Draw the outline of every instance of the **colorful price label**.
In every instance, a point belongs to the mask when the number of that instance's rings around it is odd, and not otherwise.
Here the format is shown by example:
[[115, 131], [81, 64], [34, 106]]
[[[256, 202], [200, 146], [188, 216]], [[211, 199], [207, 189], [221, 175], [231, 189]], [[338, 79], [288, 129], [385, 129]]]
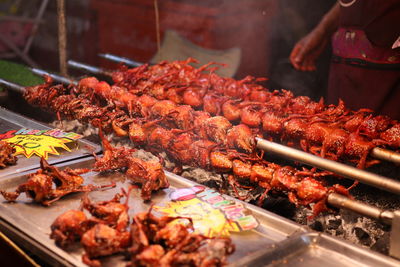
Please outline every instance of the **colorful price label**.
[[71, 151], [69, 147], [65, 144], [78, 140], [84, 136], [71, 132], [67, 133], [62, 131], [58, 129], [44, 130], [40, 130], [28, 129], [24, 128], [17, 131], [16, 130], [12, 130], [2, 134], [0, 134], [0, 140], [2, 140], [15, 145], [16, 150], [15, 155], [21, 154], [28, 158], [29, 158], [33, 155], [47, 159], [49, 154], [58, 155], [60, 154], [57, 149], [61, 148], [67, 151]]
[[[191, 188], [178, 189], [169, 195], [172, 201], [163, 206], [155, 206], [154, 209], [166, 215], [188, 217], [192, 218], [196, 232], [212, 237], [217, 236], [229, 236], [230, 232], [239, 232], [256, 228], [259, 224], [255, 217], [251, 215], [249, 210], [243, 204], [233, 200], [227, 199], [218, 192], [213, 189], [208, 189], [202, 186], [195, 186]], [[176, 223], [184, 223], [183, 219], [182, 221]]]

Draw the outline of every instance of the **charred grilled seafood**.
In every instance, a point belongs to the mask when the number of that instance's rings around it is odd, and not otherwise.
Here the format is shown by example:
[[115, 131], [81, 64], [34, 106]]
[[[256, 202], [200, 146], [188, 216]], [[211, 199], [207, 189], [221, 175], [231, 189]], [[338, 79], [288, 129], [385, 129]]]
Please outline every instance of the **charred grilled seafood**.
[[159, 161], [144, 161], [138, 158], [130, 157], [128, 168], [126, 174], [128, 178], [135, 184], [141, 184], [142, 187], [141, 196], [144, 200], [150, 200], [151, 196], [151, 192], [156, 191], [162, 188], [169, 188], [169, 183], [164, 172], [162, 166]]
[[[266, 102], [244, 98], [222, 95], [222, 91], [214, 94], [206, 100], [211, 101], [221, 97], [221, 116], [212, 117], [207, 111], [196, 111], [189, 105], [183, 105], [174, 98], [165, 98], [161, 95], [149, 93], [150, 87], [145, 90], [134, 91], [131, 87], [124, 87], [118, 83], [112, 86], [93, 77], [81, 79], [78, 85], [65, 88], [59, 85], [53, 86], [49, 83], [28, 88], [24, 96], [29, 103], [49, 109], [68, 119], [74, 118], [84, 123], [91, 123], [95, 120], [99, 121], [103, 129], [108, 132], [113, 131], [119, 136], [128, 136], [129, 132], [135, 130], [135, 125], [142, 120], [147, 121], [157, 119], [167, 128], [178, 128], [184, 130], [195, 129], [204, 136], [229, 147], [249, 153], [255, 151], [255, 138], [258, 134], [268, 139], [278, 141], [333, 160], [355, 162], [360, 169], [379, 162], [368, 158], [369, 151], [378, 146], [390, 146], [397, 149], [400, 138], [398, 122], [384, 116], [371, 117], [370, 111], [364, 110], [353, 112], [346, 109], [343, 102], [336, 106], [325, 106], [322, 102], [315, 103], [302, 97], [295, 98], [287, 91], [280, 93], [275, 92], [267, 94]], [[149, 85], [163, 81], [167, 84], [156, 85], [162, 89], [169, 90], [183, 78], [179, 76], [177, 81], [162, 76], [154, 82], [150, 80]], [[250, 86], [252, 79], [227, 88], [241, 88], [245, 91], [256, 86]], [[223, 82], [215, 82], [218, 76], [213, 76], [213, 83], [220, 87]], [[189, 85], [179, 85], [179, 94]], [[191, 85], [193, 92], [200, 89]], [[200, 86], [209, 87], [200, 82]], [[257, 88], [257, 95], [261, 91]], [[197, 74], [189, 77], [198, 77]], [[126, 109], [127, 113], [120, 109]], [[237, 142], [232, 138], [238, 138]], [[207, 80], [208, 76], [202, 77]]]
[[[127, 168], [129, 163], [129, 159], [131, 155], [136, 149], [131, 149], [124, 147], [113, 147], [110, 143], [108, 139], [104, 136], [103, 131], [101, 127], [99, 127], [99, 135], [102, 142], [103, 149], [104, 149], [102, 158], [98, 157], [94, 154], [96, 160], [94, 166], [93, 170], [98, 172], [107, 171], [122, 170]], [[95, 120], [94, 124], [100, 126], [98, 121]]]
[[0, 191], [0, 192], [7, 201], [14, 202], [21, 193], [25, 192], [27, 196], [33, 199], [35, 203], [40, 203], [45, 206], [48, 206], [62, 197], [73, 192], [87, 192], [107, 188], [115, 187], [115, 183], [108, 185], [96, 186], [91, 184], [87, 185], [83, 185], [84, 179], [79, 175], [88, 172], [88, 169], [75, 169], [75, 170], [68, 168], [62, 171], [56, 167], [49, 165], [47, 161], [43, 157], [40, 162], [41, 169], [34, 173], [28, 175], [28, 181], [18, 186], [15, 192], [10, 192]]

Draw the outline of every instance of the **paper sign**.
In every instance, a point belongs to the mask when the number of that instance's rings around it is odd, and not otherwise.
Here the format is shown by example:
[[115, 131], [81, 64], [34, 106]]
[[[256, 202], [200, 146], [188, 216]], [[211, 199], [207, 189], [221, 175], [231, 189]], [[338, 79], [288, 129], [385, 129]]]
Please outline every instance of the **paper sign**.
[[24, 128], [17, 131], [16, 130], [12, 130], [2, 134], [0, 134], [0, 140], [2, 140], [15, 145], [16, 150], [15, 155], [21, 154], [28, 158], [29, 158], [33, 155], [47, 159], [49, 154], [59, 155], [60, 154], [57, 150], [57, 148], [61, 148], [70, 152], [70, 148], [65, 144], [68, 143], [73, 142], [78, 139], [84, 137], [80, 135], [72, 132], [67, 133], [62, 131], [58, 129], [44, 130], [40, 130], [28, 129]]
[[253, 229], [259, 225], [258, 221], [250, 213], [243, 204], [226, 198], [218, 192], [213, 189], [208, 189], [202, 186], [195, 186], [191, 188], [178, 189], [169, 195], [172, 201], [163, 206], [155, 206], [154, 209], [168, 216], [179, 216], [192, 218], [196, 232], [212, 237], [219, 236], [229, 236], [230, 232], [238, 232]]

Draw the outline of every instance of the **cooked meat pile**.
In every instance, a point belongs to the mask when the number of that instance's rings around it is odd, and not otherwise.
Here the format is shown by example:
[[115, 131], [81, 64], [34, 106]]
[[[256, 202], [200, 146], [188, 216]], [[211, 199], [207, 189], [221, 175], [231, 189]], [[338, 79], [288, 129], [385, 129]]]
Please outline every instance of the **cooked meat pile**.
[[[185, 225], [172, 223], [177, 220], [186, 218], [164, 216], [160, 217], [154, 216], [151, 211], [139, 213], [134, 216], [129, 228], [128, 204], [129, 194], [123, 190], [122, 194], [118, 194], [111, 200], [94, 203], [90, 201], [87, 195], [83, 198], [81, 207], [89, 212], [93, 216], [88, 218], [82, 210], [69, 210], [58, 217], [51, 226], [51, 238], [55, 240], [58, 245], [64, 248], [71, 244], [80, 240], [85, 252], [82, 258], [83, 262], [91, 266], [100, 266], [102, 262], [97, 258], [123, 252], [128, 255], [132, 266], [221, 266], [226, 264], [226, 256], [234, 252], [234, 246], [229, 238], [211, 238], [195, 233], [190, 219], [185, 219], [190, 223]], [[122, 196], [126, 196], [126, 203], [121, 203]]]

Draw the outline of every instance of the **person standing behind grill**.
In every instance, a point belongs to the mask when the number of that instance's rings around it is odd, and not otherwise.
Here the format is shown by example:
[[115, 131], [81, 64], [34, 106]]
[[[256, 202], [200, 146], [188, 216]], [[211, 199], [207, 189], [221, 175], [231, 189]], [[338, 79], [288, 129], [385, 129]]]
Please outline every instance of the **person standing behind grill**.
[[400, 0], [339, 0], [323, 18], [315, 28], [295, 45], [290, 55], [290, 60], [295, 69], [302, 71], [316, 71], [316, 61], [331, 38], [333, 53], [328, 82], [327, 102], [336, 104], [339, 98], [343, 100], [350, 109], [369, 108], [380, 114], [388, 115], [395, 119], [400, 119], [400, 26], [399, 22], [400, 14]]

